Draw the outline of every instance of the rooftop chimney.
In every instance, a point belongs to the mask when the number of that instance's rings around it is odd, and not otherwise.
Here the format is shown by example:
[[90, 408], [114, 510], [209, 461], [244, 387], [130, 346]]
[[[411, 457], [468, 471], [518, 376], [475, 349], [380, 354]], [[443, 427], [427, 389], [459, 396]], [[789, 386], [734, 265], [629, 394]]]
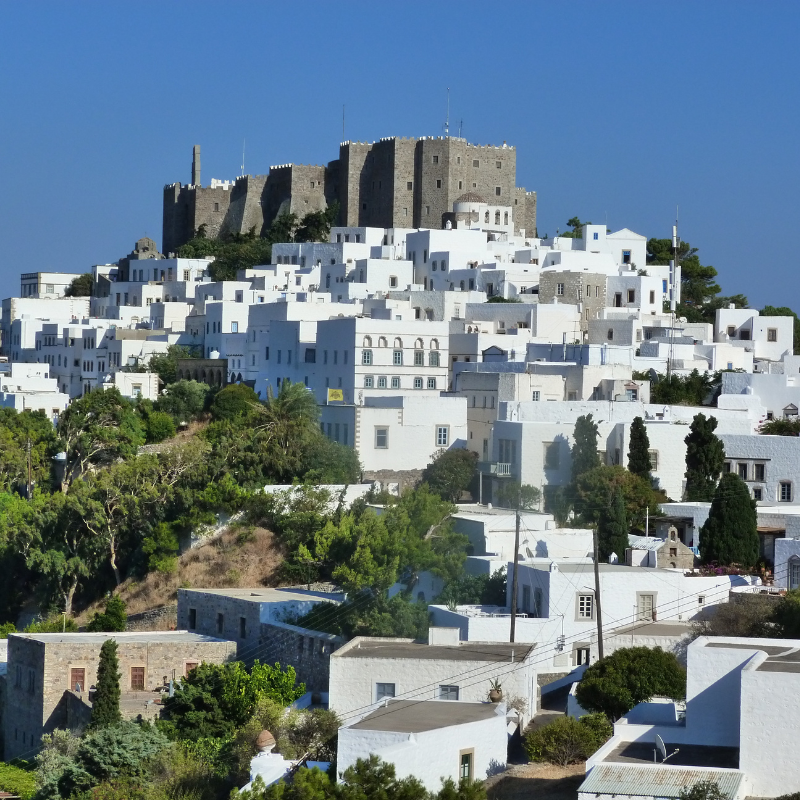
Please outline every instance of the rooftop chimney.
[[199, 186], [201, 185], [201, 170], [200, 149], [200, 145], [194, 145], [193, 149], [192, 168], [192, 176], [191, 181], [192, 185]]

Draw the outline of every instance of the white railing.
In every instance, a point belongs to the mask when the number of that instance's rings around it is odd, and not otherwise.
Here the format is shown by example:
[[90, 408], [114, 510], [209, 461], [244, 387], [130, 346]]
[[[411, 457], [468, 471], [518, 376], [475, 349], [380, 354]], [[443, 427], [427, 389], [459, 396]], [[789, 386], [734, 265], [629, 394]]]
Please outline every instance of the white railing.
[[499, 477], [509, 477], [511, 474], [511, 463], [497, 463], [495, 466], [495, 474]]

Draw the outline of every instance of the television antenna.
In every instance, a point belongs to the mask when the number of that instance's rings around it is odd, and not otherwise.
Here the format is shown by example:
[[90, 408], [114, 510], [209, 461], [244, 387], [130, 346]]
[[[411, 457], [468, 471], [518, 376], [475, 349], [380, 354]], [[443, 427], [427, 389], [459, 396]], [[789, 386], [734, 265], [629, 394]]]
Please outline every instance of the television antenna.
[[447, 88], [447, 92], [446, 115], [446, 119], [444, 127], [445, 138], [449, 138], [449, 93], [450, 91], [448, 86]]
[[243, 150], [242, 154], [241, 173], [242, 178], [244, 175], [245, 149], [246, 140], [243, 137]]

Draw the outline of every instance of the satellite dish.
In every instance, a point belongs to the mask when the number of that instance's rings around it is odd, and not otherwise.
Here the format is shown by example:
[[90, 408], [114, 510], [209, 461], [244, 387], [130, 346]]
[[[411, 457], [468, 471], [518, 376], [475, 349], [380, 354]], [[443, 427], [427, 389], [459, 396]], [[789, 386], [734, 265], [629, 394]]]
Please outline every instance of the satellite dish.
[[661, 754], [661, 760], [664, 761], [667, 759], [667, 754], [665, 744], [661, 736], [657, 734], [655, 736], [655, 743], [657, 751]]

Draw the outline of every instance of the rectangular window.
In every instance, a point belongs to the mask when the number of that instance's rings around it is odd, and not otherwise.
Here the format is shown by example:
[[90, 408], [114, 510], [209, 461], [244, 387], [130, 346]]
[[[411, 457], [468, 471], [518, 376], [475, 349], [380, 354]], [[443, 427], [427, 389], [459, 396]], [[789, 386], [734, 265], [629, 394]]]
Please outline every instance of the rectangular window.
[[658, 451], [654, 450], [648, 450], [649, 454], [651, 463], [651, 468], [654, 472], [658, 470], [659, 459], [659, 455]]
[[429, 354], [429, 366], [434, 367], [440, 367], [440, 355], [438, 351], [431, 351]]
[[[622, 250], [622, 260], [623, 264], [631, 264], [631, 250]], [[597, 239], [597, 234], [595, 234], [595, 239]]]
[[439, 700], [450, 700], [459, 701], [459, 687], [454, 685], [439, 685]]
[[420, 350], [416, 350], [414, 353], [414, 366], [424, 366], [424, 352]]
[[189, 661], [185, 663], [184, 672], [185, 676], [188, 676], [191, 671], [197, 668], [198, 662]]
[[423, 379], [420, 377], [415, 377], [414, 380], [414, 389], [422, 389], [423, 387]]
[[737, 471], [739, 476], [742, 480], [746, 481], [748, 477], [748, 467], [747, 463], [737, 463]]
[[593, 240], [595, 240], [595, 241], [599, 239], [599, 234], [596, 232], [594, 232], [593, 235]]
[[372, 357], [373, 355], [372, 350], [362, 350], [362, 365], [372, 365]]
[[396, 694], [395, 685], [394, 683], [376, 683], [376, 702], [386, 698], [394, 698]]
[[753, 499], [758, 502], [762, 501], [763, 497], [763, 492], [761, 488], [754, 488], [753, 491]]
[[402, 365], [403, 361], [403, 354], [402, 350], [394, 350], [393, 353], [393, 365]]
[[516, 463], [516, 440], [500, 439], [499, 442], [499, 462], [512, 465]]
[[410, 191], [413, 189], [413, 183], [412, 181], [408, 181], [407, 184], [407, 190]]
[[86, 690], [85, 673], [85, 668], [72, 668], [70, 671], [70, 690], [74, 692], [81, 692]]
[[189, 630], [195, 630], [197, 626], [197, 612], [195, 608], [190, 608], [188, 615], [188, 626]]
[[441, 189], [442, 187], [442, 183], [441, 179], [437, 179], [436, 182], [436, 188]]
[[218, 634], [222, 634], [224, 631], [224, 613], [218, 613], [216, 619], [216, 629]]
[[436, 388], [436, 378], [428, 378], [427, 381], [427, 388], [430, 389], [435, 390]]
[[391, 378], [391, 388], [394, 389], [399, 389], [400, 387], [400, 378], [396, 376]]
[[532, 392], [532, 401], [533, 401], [537, 402], [541, 400], [541, 394], [539, 390], [536, 390]]
[[655, 596], [652, 594], [639, 594], [637, 597], [637, 619], [640, 621], [653, 621], [655, 604]]
[[388, 449], [388, 437], [389, 429], [384, 427], [377, 427], [375, 430], [375, 449]]
[[35, 693], [35, 673], [33, 669], [28, 669], [28, 693], [33, 694]]
[[239, 622], [239, 638], [243, 639], [247, 638], [247, 632], [246, 617], [240, 617]]
[[444, 447], [448, 446], [449, 442], [449, 426], [437, 426], [436, 431], [436, 443], [438, 447]]
[[634, 303], [635, 301], [635, 290], [630, 288], [627, 292], [627, 302], [630, 303]]
[[573, 662], [574, 666], [580, 666], [584, 664], [588, 664], [590, 659], [590, 647], [579, 647], [574, 648], [573, 657]]
[[763, 482], [765, 479], [765, 464], [754, 464], [754, 480], [756, 481]]
[[439, 156], [437, 155], [433, 155], [432, 158], [432, 163], [434, 164], [438, 164], [439, 162]]
[[495, 195], [497, 196], [501, 196], [501, 188], [500, 186], [496, 186], [495, 189]]
[[562, 283], [557, 283], [556, 290], [556, 294], [560, 296], [564, 296], [564, 284]]
[[592, 619], [593, 617], [594, 596], [590, 594], [582, 594], [578, 596], [578, 619]]
[[378, 380], [377, 388], [382, 389], [388, 388], [387, 387], [387, 380], [386, 376], [380, 376], [379, 375]]
[[316, 363], [316, 348], [305, 348], [305, 363]]
[[473, 751], [464, 751], [460, 753], [459, 772], [459, 780], [471, 781], [473, 776]]
[[789, 573], [790, 581], [790, 589], [795, 589], [800, 588], [800, 562], [791, 561], [790, 564], [790, 575]]
[[234, 333], [238, 333], [239, 329], [239, 327], [238, 322], [234, 321], [235, 322], [231, 322], [231, 332]]
[[365, 376], [364, 381], [364, 387], [367, 388], [374, 388], [374, 377], [372, 376]]
[[792, 502], [792, 484], [789, 482], [780, 482], [779, 498], [781, 502]]
[[777, 329], [769, 328], [767, 332], [767, 338], [768, 342], [777, 342]]
[[145, 667], [130, 667], [130, 683], [131, 691], [145, 691]]
[[474, 159], [472, 162], [473, 169], [474, 168], [478, 168], [479, 166], [479, 161], [478, 159]]

